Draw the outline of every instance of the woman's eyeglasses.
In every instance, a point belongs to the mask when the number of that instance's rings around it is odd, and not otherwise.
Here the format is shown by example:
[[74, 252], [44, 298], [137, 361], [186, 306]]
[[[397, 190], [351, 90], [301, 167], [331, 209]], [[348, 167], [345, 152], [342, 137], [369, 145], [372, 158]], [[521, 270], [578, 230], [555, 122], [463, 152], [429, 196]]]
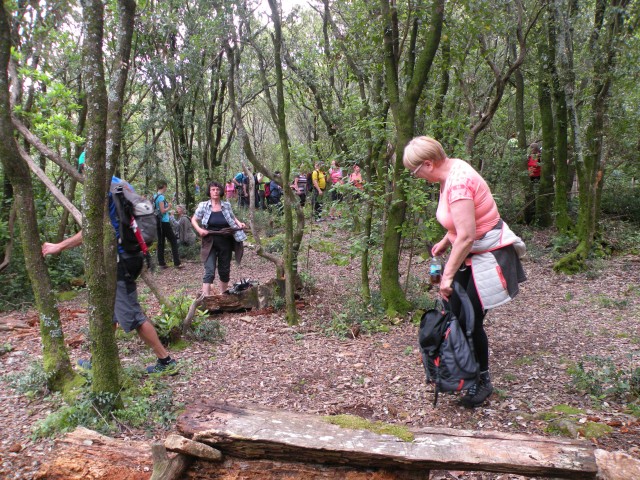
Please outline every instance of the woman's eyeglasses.
[[424, 162], [423, 162], [415, 169], [411, 172], [411, 176], [415, 177], [423, 166], [424, 166]]

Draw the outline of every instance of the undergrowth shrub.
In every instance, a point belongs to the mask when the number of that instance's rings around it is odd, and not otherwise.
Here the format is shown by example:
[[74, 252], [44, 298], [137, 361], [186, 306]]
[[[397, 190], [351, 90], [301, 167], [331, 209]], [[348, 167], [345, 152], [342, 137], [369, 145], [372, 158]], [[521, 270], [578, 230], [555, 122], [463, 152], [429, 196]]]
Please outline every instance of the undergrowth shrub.
[[601, 208], [603, 213], [610, 215], [615, 215], [631, 221], [636, 224], [640, 224], [640, 186], [632, 184], [630, 176], [621, 173], [613, 172], [604, 184], [601, 200]]
[[[123, 389], [118, 394], [106, 393], [95, 394], [91, 390], [92, 376], [91, 372], [82, 372], [87, 381], [79, 388], [75, 403], [69, 404], [62, 402], [60, 395], [56, 393], [49, 398], [53, 412], [35, 425], [32, 434], [34, 439], [53, 436], [70, 431], [80, 426], [89, 428], [103, 434], [112, 434], [123, 429], [142, 428], [149, 434], [158, 428], [167, 429], [173, 424], [182, 405], [174, 402], [173, 391], [168, 383], [160, 377], [146, 377], [141, 384], [142, 372], [138, 369], [125, 369], [122, 376]], [[31, 382], [21, 382], [16, 389], [19, 393], [26, 391], [35, 391], [35, 386], [44, 384], [42, 374], [31, 374], [24, 377], [31, 377]], [[43, 397], [48, 393], [40, 387], [38, 395]], [[42, 366], [34, 367], [33, 372], [42, 371]], [[122, 403], [122, 408], [116, 408], [119, 399]]]
[[48, 384], [49, 377], [41, 363], [34, 361], [29, 364], [27, 371], [18, 372], [14, 372], [7, 374], [2, 377], [8, 384], [12, 388], [19, 394], [23, 395], [31, 399], [35, 398], [42, 397], [49, 393]]
[[[159, 337], [163, 344], [167, 345], [180, 339], [184, 321], [193, 302], [193, 299], [186, 295], [184, 289], [180, 289], [173, 295], [169, 297], [170, 305], [160, 305], [160, 313], [152, 320]], [[192, 328], [196, 328], [207, 316], [202, 310], [197, 309], [192, 324]]]
[[217, 320], [211, 319], [203, 319], [196, 322], [194, 320], [193, 328], [189, 335], [198, 341], [202, 341], [210, 343], [218, 343], [224, 341], [225, 330], [221, 323]]
[[357, 337], [360, 333], [369, 334], [383, 332], [388, 332], [392, 324], [399, 323], [398, 319], [390, 319], [386, 317], [381, 295], [376, 291], [372, 293], [372, 300], [368, 305], [364, 305], [361, 299], [361, 295], [355, 293], [352, 295], [347, 296], [339, 311], [333, 313], [332, 319], [323, 326], [324, 333], [328, 335], [334, 335], [340, 338]]
[[[586, 356], [584, 359], [569, 367], [568, 372], [572, 378], [572, 385], [576, 390], [589, 396], [594, 402], [598, 403], [608, 400], [622, 401], [631, 404], [637, 404], [640, 400], [640, 367], [621, 368], [617, 367], [611, 358], [605, 358], [597, 356]], [[633, 352], [629, 357], [637, 357], [640, 352]]]

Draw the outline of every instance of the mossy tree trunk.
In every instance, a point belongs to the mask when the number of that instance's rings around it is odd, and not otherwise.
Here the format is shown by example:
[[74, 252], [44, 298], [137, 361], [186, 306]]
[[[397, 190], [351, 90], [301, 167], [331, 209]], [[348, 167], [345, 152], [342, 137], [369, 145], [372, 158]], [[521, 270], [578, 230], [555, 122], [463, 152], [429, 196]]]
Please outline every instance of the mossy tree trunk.
[[[589, 50], [593, 55], [591, 98], [591, 117], [585, 133], [585, 149], [583, 160], [576, 163], [579, 186], [579, 204], [577, 228], [578, 245], [574, 251], [562, 258], [554, 265], [554, 269], [571, 273], [584, 268], [584, 263], [592, 248], [597, 229], [600, 210], [600, 199], [604, 178], [605, 157], [603, 151], [608, 100], [623, 28], [623, 22], [629, 2], [625, 0], [596, 0], [593, 25], [589, 42]], [[569, 22], [563, 22], [563, 28], [569, 29]], [[557, 0], [557, 11], [561, 10], [561, 2]], [[571, 33], [563, 32], [567, 38]]]
[[541, 173], [536, 200], [536, 212], [535, 221], [539, 227], [549, 227], [552, 223], [553, 190], [554, 124], [551, 89], [552, 65], [553, 61], [549, 49], [545, 32], [541, 31], [539, 36], [538, 49], [538, 55], [542, 65], [541, 72], [538, 78], [538, 100], [541, 118], [542, 137], [541, 168]]
[[[410, 60], [406, 71], [410, 74], [406, 82], [401, 82], [400, 73], [398, 14], [395, 3], [388, 0], [380, 0], [383, 26], [386, 88], [396, 130], [395, 151], [395, 160], [393, 164], [393, 190], [384, 233], [384, 243], [381, 270], [381, 293], [385, 307], [390, 315], [407, 311], [411, 307], [399, 282], [399, 268], [401, 236], [401, 227], [405, 220], [406, 210], [406, 194], [403, 182], [403, 158], [404, 148], [414, 135], [414, 129], [416, 108], [429, 74], [441, 37], [444, 14], [445, 0], [433, 0], [428, 32], [423, 48], [414, 65]], [[407, 84], [406, 90], [402, 96], [401, 84]], [[411, 61], [416, 52], [410, 52]]]
[[11, 110], [7, 69], [10, 57], [11, 44], [9, 20], [4, 5], [0, 5], [0, 158], [6, 175], [13, 186], [14, 198], [17, 214], [17, 221], [20, 229], [26, 267], [32, 286], [40, 322], [40, 330], [43, 347], [43, 358], [44, 368], [48, 375], [48, 386], [55, 391], [63, 391], [75, 378], [64, 341], [64, 336], [61, 322], [46, 265], [41, 253], [39, 233], [30, 172], [26, 163], [22, 161], [15, 141], [14, 130], [11, 119]]
[[559, 60], [560, 56], [560, 51], [564, 49], [566, 45], [564, 35], [557, 35], [557, 28], [558, 20], [552, 4], [547, 7], [548, 13], [547, 31], [548, 43], [552, 62], [552, 87], [554, 104], [555, 152], [555, 161], [554, 204], [555, 224], [560, 233], [568, 233], [572, 226], [572, 222], [569, 216], [568, 199], [569, 178], [568, 157], [568, 118], [566, 97], [564, 88], [560, 79], [561, 65]]
[[288, 325], [298, 325], [299, 318], [295, 303], [295, 292], [296, 278], [294, 264], [294, 260], [297, 256], [297, 252], [294, 252], [293, 225], [293, 212], [292, 205], [295, 200], [290, 188], [291, 157], [289, 147], [289, 139], [287, 131], [285, 111], [284, 84], [282, 66], [282, 27], [280, 14], [276, 0], [268, 0], [271, 11], [271, 17], [274, 27], [274, 33], [272, 37], [274, 50], [274, 62], [276, 78], [276, 92], [277, 100], [276, 107], [277, 127], [280, 144], [280, 148], [283, 159], [283, 169], [282, 186], [285, 191], [284, 200], [285, 234], [284, 263], [285, 285], [285, 302], [286, 308], [285, 317]]
[[107, 166], [107, 116], [108, 104], [104, 73], [104, 62], [102, 48], [104, 28], [104, 4], [99, 0], [84, 0], [82, 4], [85, 30], [85, 40], [83, 48], [84, 77], [86, 84], [88, 106], [87, 119], [87, 133], [84, 195], [83, 230], [85, 269], [88, 291], [89, 315], [89, 325], [93, 370], [93, 391], [97, 394], [108, 393], [114, 395], [114, 402], [120, 390], [120, 364], [113, 326], [113, 308], [115, 296], [115, 288], [113, 272], [114, 262], [106, 259], [105, 250], [107, 186], [110, 182]]

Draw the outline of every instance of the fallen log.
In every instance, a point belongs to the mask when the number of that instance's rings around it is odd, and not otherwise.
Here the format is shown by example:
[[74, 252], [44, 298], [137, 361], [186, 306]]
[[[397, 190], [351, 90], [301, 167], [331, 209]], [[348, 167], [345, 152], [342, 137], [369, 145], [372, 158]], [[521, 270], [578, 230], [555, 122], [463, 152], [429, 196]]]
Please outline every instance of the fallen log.
[[83, 427], [79, 427], [72, 432], [56, 440], [55, 453], [50, 463], [43, 464], [34, 478], [38, 480], [74, 480], [97, 479], [140, 480], [148, 480], [151, 475], [152, 460], [150, 447], [146, 442], [117, 440], [103, 435]]
[[[165, 446], [160, 444], [152, 446], [145, 442], [128, 441], [106, 437], [80, 426], [57, 441], [48, 463], [43, 464], [34, 478], [38, 480], [145, 480], [154, 479], [171, 479], [262, 480], [281, 480], [285, 478], [292, 480], [332, 480], [337, 479], [360, 480], [427, 480], [425, 476], [407, 476], [402, 472], [392, 472], [373, 469], [306, 464], [294, 461], [250, 460], [227, 457], [221, 462], [206, 461], [183, 454], [171, 458], [166, 455]], [[155, 454], [156, 464], [152, 462], [152, 447]]]
[[212, 402], [204, 402], [190, 407], [178, 420], [178, 429], [182, 435], [210, 445], [228, 455], [241, 458], [264, 458], [274, 460], [286, 460], [294, 458], [301, 462], [374, 467], [393, 470], [403, 470], [423, 473], [429, 470], [450, 470], [481, 471], [562, 478], [583, 479], [595, 479], [597, 470], [593, 446], [586, 442], [564, 439], [491, 432], [475, 432], [434, 428], [418, 430], [413, 442], [407, 442], [390, 435], [383, 435], [364, 430], [351, 430], [331, 424], [317, 416], [275, 410], [262, 407], [238, 407]]

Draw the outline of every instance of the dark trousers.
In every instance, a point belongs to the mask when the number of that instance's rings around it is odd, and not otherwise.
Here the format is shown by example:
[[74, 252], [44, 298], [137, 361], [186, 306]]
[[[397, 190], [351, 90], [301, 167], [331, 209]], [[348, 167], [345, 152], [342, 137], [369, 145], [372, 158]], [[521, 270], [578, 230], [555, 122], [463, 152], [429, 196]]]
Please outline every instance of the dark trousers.
[[223, 282], [229, 282], [230, 276], [232, 253], [233, 253], [234, 239], [232, 236], [220, 235], [213, 235], [213, 243], [208, 256], [204, 264], [204, 268], [205, 272], [203, 278], [203, 284], [212, 284], [215, 277], [216, 267], [218, 272], [219, 279]]
[[[479, 363], [481, 372], [487, 371], [489, 367], [489, 355], [488, 338], [484, 328], [483, 323], [486, 312], [483, 308], [477, 292], [470, 267], [467, 267], [463, 270], [459, 270], [454, 277], [454, 281], [458, 282], [466, 291], [473, 306], [475, 317], [475, 324], [472, 336], [477, 360]], [[457, 316], [460, 321], [461, 327], [466, 330], [466, 325], [460, 314], [461, 304], [457, 295], [453, 293], [450, 298], [451, 311]]]
[[158, 264], [161, 266], [165, 266], [165, 251], [166, 239], [168, 239], [171, 245], [174, 266], [179, 266], [181, 263], [179, 256], [178, 243], [173, 230], [169, 222], [160, 222], [158, 229], [158, 241], [157, 254]]
[[314, 215], [315, 219], [319, 219], [321, 215], [322, 211], [322, 206], [324, 194], [324, 192], [322, 196], [318, 193], [317, 189], [314, 188], [312, 198], [312, 202], [314, 213]]

